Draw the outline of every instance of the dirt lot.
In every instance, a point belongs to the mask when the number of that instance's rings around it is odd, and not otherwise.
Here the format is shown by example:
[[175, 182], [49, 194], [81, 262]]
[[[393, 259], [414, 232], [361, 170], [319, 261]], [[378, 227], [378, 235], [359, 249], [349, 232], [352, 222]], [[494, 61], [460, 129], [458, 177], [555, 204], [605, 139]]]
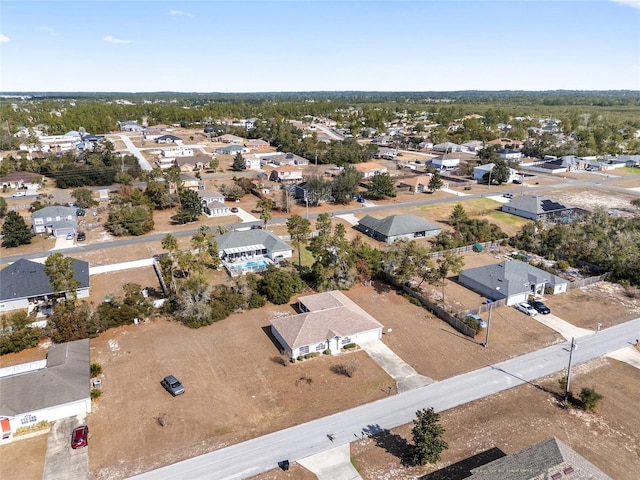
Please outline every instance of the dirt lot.
[[12, 441], [11, 443], [0, 446], [0, 477], [3, 480], [31, 480], [42, 479], [47, 443], [47, 432], [30, 437]]

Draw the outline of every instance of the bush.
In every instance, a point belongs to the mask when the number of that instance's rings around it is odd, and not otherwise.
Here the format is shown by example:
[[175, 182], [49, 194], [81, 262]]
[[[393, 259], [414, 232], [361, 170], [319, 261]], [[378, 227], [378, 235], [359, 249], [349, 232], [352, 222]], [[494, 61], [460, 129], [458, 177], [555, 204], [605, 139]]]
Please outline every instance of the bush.
[[304, 357], [303, 356], [299, 356], [295, 359], [298, 361], [300, 361], [304, 360]]
[[589, 411], [593, 411], [604, 397], [598, 393], [592, 388], [585, 387], [581, 389], [580, 396], [580, 402], [583, 409]]
[[568, 262], [565, 260], [560, 260], [556, 263], [555, 267], [559, 270], [565, 270], [569, 268], [570, 267], [569, 262]]
[[332, 353], [330, 349], [325, 349], [323, 352], [324, 355], [331, 355]]
[[90, 395], [92, 400], [95, 400], [99, 398], [102, 394], [102, 390], [94, 388], [92, 390], [91, 388], [91, 393]]
[[90, 374], [91, 378], [94, 378], [101, 374], [102, 374], [103, 370], [101, 365], [97, 363], [91, 363], [90, 366]]
[[318, 352], [311, 352], [304, 355], [305, 360], [306, 359], [318, 357], [321, 354]]
[[348, 360], [343, 363], [332, 366], [331, 369], [334, 373], [346, 376], [351, 379], [358, 367], [358, 362], [354, 360]]
[[344, 350], [353, 349], [357, 346], [355, 343], [349, 343], [344, 345], [343, 345], [342, 349]]

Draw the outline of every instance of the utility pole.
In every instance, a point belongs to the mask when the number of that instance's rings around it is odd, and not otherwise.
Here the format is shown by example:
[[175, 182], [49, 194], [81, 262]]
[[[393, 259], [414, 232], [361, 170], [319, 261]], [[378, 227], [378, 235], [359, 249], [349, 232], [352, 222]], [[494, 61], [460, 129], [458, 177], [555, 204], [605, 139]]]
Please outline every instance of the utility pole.
[[577, 344], [575, 340], [575, 337], [572, 337], [570, 349], [569, 362], [568, 366], [566, 384], [564, 400], [567, 402], [570, 389], [571, 368], [572, 364], [572, 359], [573, 351], [577, 349]]
[[489, 304], [489, 313], [487, 325], [486, 336], [483, 346], [484, 347], [486, 348], [488, 344], [489, 334], [490, 327], [491, 323], [492, 310], [493, 302], [491, 299], [487, 299], [487, 303]]

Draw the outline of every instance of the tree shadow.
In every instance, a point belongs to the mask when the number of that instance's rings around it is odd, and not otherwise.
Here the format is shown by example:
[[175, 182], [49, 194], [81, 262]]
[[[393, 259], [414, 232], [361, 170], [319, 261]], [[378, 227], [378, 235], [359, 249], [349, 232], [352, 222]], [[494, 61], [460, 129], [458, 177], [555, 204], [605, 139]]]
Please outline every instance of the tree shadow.
[[406, 439], [385, 429], [381, 429], [378, 425], [369, 425], [363, 432], [372, 438], [378, 447], [382, 448], [387, 452], [399, 459], [403, 466], [412, 466], [410, 446]]
[[494, 366], [489, 367], [493, 369], [501, 372], [505, 374], [513, 377], [522, 382], [535, 388], [545, 392], [553, 396], [558, 400], [562, 401], [564, 398], [564, 396], [559, 394], [555, 391], [543, 386], [530, 381], [525, 380], [520, 377], [501, 368], [498, 368]]
[[418, 480], [462, 480], [472, 476], [471, 470], [487, 464], [507, 455], [495, 446], [480, 453], [444, 468], [418, 478]]
[[372, 286], [376, 292], [380, 294], [384, 293], [388, 293], [396, 290], [395, 288], [380, 280], [372, 280]]

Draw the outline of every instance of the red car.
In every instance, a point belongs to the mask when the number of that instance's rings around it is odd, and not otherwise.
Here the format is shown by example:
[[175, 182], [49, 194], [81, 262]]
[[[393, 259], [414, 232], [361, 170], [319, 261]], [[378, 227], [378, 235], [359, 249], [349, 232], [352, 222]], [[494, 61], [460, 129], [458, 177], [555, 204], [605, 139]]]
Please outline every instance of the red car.
[[75, 449], [89, 445], [88, 444], [88, 426], [84, 425], [86, 426], [81, 426], [74, 429], [72, 434], [72, 438], [71, 445], [73, 449]]

